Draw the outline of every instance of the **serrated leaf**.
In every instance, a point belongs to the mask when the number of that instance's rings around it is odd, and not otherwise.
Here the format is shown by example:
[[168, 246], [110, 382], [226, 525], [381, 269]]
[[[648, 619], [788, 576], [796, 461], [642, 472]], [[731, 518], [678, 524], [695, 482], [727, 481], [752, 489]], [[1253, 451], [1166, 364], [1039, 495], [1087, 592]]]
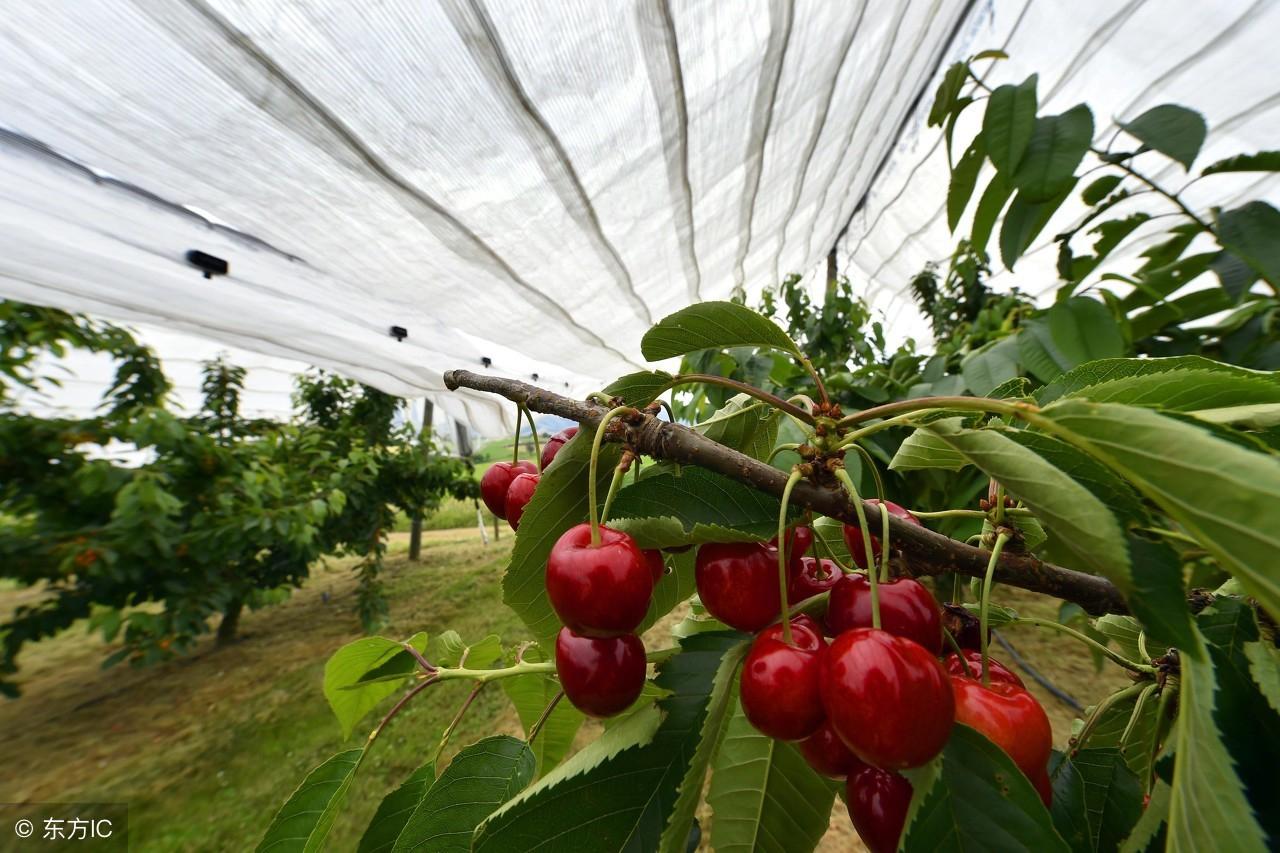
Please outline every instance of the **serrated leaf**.
[[953, 168], [947, 194], [947, 211], [948, 227], [953, 232], [972, 196], [978, 176], [984, 161], [985, 152], [980, 135], [973, 142]]
[[[609, 519], [609, 526], [630, 535], [641, 549], [684, 547], [690, 545], [695, 546], [712, 542], [738, 542], [767, 541], [773, 534], [766, 535], [763, 527], [755, 527], [750, 532], [714, 524], [695, 523], [687, 529], [681, 519], [673, 516], [658, 517], [617, 517]], [[776, 520], [775, 527], [770, 529], [776, 533]]]
[[1059, 752], [1055, 750], [1050, 763], [1050, 776], [1053, 790], [1050, 809], [1054, 827], [1074, 853], [1094, 853], [1093, 835], [1090, 825], [1085, 793], [1085, 781], [1079, 770]]
[[1087, 362], [1062, 375], [1038, 391], [1035, 395], [1041, 406], [1065, 397], [1081, 397], [1097, 401], [1153, 406], [1168, 410], [1185, 411], [1280, 401], [1280, 376], [1273, 372], [1256, 371], [1215, 361], [1199, 356], [1180, 356], [1168, 358], [1110, 358]]
[[1130, 122], [1120, 123], [1120, 127], [1143, 143], [1146, 147], [1160, 152], [1180, 163], [1189, 170], [1200, 150], [1207, 134], [1207, 126], [1202, 115], [1195, 111], [1179, 105], [1165, 104], [1149, 109]]
[[1133, 830], [1122, 846], [1123, 853], [1157, 853], [1164, 850], [1171, 791], [1170, 786], [1162, 780], [1157, 781], [1150, 794], [1150, 800]]
[[489, 668], [501, 658], [503, 652], [500, 638], [496, 635], [490, 634], [474, 644], [467, 644], [456, 631], [448, 630], [439, 634], [431, 640], [429, 658], [436, 666], [455, 667], [465, 664], [466, 668], [477, 669]]
[[1249, 670], [1254, 682], [1273, 710], [1280, 714], [1280, 661], [1274, 648], [1269, 648], [1261, 642], [1251, 642], [1243, 646], [1243, 652], [1249, 662]]
[[957, 723], [941, 758], [941, 769], [931, 781], [925, 773], [912, 779], [915, 790], [907, 827], [899, 848], [905, 853], [945, 851], [1068, 851], [1068, 846], [1056, 832], [1050, 816], [1030, 782], [1003, 752], [975, 730]]
[[[356, 724], [384, 699], [396, 692], [418, 666], [414, 658], [405, 651], [403, 644], [381, 637], [367, 637], [348, 643], [332, 655], [326, 663], [323, 681], [323, 692], [342, 729], [344, 739], [350, 737]], [[419, 652], [424, 651], [427, 645], [427, 634], [419, 633], [408, 640]], [[360, 684], [363, 678], [375, 673], [378, 680]]]
[[341, 807], [364, 752], [363, 748], [344, 751], [331, 757], [312, 771], [274, 817], [266, 833], [255, 849], [260, 853], [294, 853], [312, 853], [323, 848], [325, 839]]
[[395, 853], [418, 850], [441, 851], [470, 851], [472, 835], [479, 824], [502, 804], [509, 800], [527, 786], [534, 776], [536, 760], [527, 742], [505, 735], [498, 735], [485, 738], [462, 749], [419, 802], [394, 845]]
[[402, 784], [383, 799], [359, 843], [357, 853], [390, 853], [409, 818], [435, 780], [434, 761], [428, 761], [407, 778]]
[[1036, 89], [1039, 75], [1033, 74], [1017, 86], [1008, 84], [999, 86], [991, 93], [984, 117], [983, 130], [989, 157], [998, 171], [1013, 173], [1024, 155], [1032, 136], [1036, 121], [1037, 100]]
[[694, 429], [710, 439], [759, 460], [767, 459], [777, 440], [781, 412], [745, 394], [740, 394], [731, 398], [709, 418], [696, 425]]
[[[575, 737], [586, 717], [568, 701], [560, 701], [546, 719], [537, 738], [532, 745], [538, 775], [543, 775], [556, 766], [571, 749]], [[532, 673], [501, 680], [501, 687], [515, 708], [526, 735], [541, 716], [548, 705], [560, 692], [560, 683], [548, 674]], [[525, 650], [523, 660], [531, 662], [543, 661], [547, 657], [538, 646], [533, 646]]]
[[1234, 156], [1217, 161], [1203, 169], [1201, 174], [1205, 176], [1219, 173], [1230, 172], [1280, 171], [1280, 151], [1272, 150]]
[[769, 347], [791, 353], [797, 352], [796, 345], [779, 326], [751, 309], [735, 303], [722, 301], [712, 301], [691, 305], [664, 318], [646, 332], [641, 341], [642, 354], [647, 360], [654, 361], [683, 355], [701, 350], [743, 346]]
[[[1137, 708], [1137, 694], [1114, 700], [1095, 723], [1086, 740], [1075, 745], [1080, 749], [1119, 749], [1129, 768], [1138, 780], [1150, 779], [1153, 771], [1153, 757], [1159, 732], [1159, 699], [1151, 693], [1142, 704], [1141, 709]], [[1129, 740], [1122, 745], [1122, 739], [1132, 720], [1133, 725], [1129, 732]], [[1133, 720], [1135, 709], [1139, 715], [1137, 720]]]
[[735, 851], [774, 851], [784, 853], [794, 850], [812, 850], [827, 831], [835, 793], [808, 765], [796, 747], [761, 734], [752, 726], [735, 697], [732, 712], [714, 760], [710, 789], [707, 800], [712, 809], [711, 848], [720, 853]]
[[1019, 354], [1024, 366], [1043, 382], [1050, 383], [1063, 373], [1087, 362], [1121, 356], [1126, 350], [1123, 335], [1105, 304], [1086, 297], [1073, 297], [1056, 304], [1043, 313], [1026, 322], [1019, 338]]
[[[649, 528], [629, 524], [623, 519], [678, 519], [686, 537], [685, 541], [665, 543], [668, 547], [693, 541], [696, 525], [723, 528], [764, 541], [776, 534], [780, 504], [778, 499], [716, 473], [698, 467], [685, 467], [680, 475], [665, 474], [643, 479], [620, 490], [611, 509], [611, 525], [638, 535], [654, 532]], [[652, 546], [641, 542], [642, 548]]]
[[[917, 429], [908, 436], [899, 447], [888, 467], [896, 471], [922, 470], [936, 468], [947, 470], [960, 470], [969, 464], [969, 460], [945, 441], [927, 429]], [[957, 418], [952, 422], [958, 427], [963, 423], [964, 418]]]
[[1122, 175], [1104, 175], [1091, 182], [1081, 193], [1081, 199], [1087, 205], [1093, 206], [1105, 198], [1124, 180]]
[[1087, 489], [1110, 509], [1122, 524], [1146, 522], [1149, 517], [1141, 499], [1129, 485], [1099, 462], [1080, 450], [1058, 439], [1043, 433], [1019, 429], [1001, 429], [1002, 433], [1019, 444], [1033, 451]]
[[1013, 176], [1012, 184], [1028, 202], [1046, 201], [1060, 195], [1074, 180], [1074, 172], [1088, 150], [1092, 140], [1094, 123], [1091, 111], [1086, 105], [1081, 104], [1062, 114], [1038, 117], [1024, 154]]
[[1110, 642], [1120, 654], [1132, 660], [1140, 661], [1142, 657], [1139, 650], [1138, 639], [1142, 629], [1137, 620], [1130, 616], [1115, 614], [1106, 614], [1094, 620], [1094, 628], [1107, 637]]
[[1220, 213], [1217, 218], [1217, 236], [1222, 246], [1246, 261], [1261, 277], [1274, 286], [1280, 283], [1280, 211], [1263, 201], [1252, 201], [1240, 207]]
[[1119, 750], [1111, 747], [1082, 749], [1073, 752], [1068, 760], [1078, 769], [1084, 781], [1086, 802], [1095, 851], [1116, 851], [1120, 843], [1131, 831], [1142, 811], [1143, 786], [1127, 765]]
[[673, 379], [672, 375], [661, 371], [640, 371], [622, 376], [604, 389], [603, 394], [610, 398], [618, 397], [622, 399], [624, 405], [639, 406], [648, 405], [669, 388]]
[[969, 389], [977, 396], [987, 396], [995, 389], [1019, 376], [1018, 347], [1015, 336], [1006, 336], [990, 343], [966, 355], [961, 364], [961, 372]]

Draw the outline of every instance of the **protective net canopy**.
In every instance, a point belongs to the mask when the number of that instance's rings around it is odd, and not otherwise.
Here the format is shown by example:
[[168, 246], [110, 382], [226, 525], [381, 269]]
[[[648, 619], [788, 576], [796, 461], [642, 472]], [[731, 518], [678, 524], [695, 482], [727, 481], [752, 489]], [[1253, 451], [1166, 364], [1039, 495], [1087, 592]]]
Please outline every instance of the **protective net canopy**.
[[[1097, 141], [1105, 143], [1123, 122], [1164, 101], [1202, 110], [1211, 128], [1202, 159], [1273, 146], [1280, 124], [1273, 55], [1280, 5], [1090, 0], [1074, 3], [823, 0], [717, 2], [556, 0], [383, 0], [377, 3], [274, 0], [7, 0], [0, 16], [0, 296], [145, 323], [279, 358], [331, 368], [396, 394], [451, 400], [457, 416], [488, 435], [510, 428], [510, 412], [478, 394], [444, 395], [443, 370], [487, 369], [578, 395], [641, 367], [639, 339], [652, 322], [690, 302], [757, 294], [794, 271], [819, 287], [829, 252], [900, 337], [928, 334], [911, 302], [907, 283], [926, 262], [946, 259], [953, 243], [944, 215], [947, 161], [941, 133], [925, 124], [933, 92], [947, 63], [985, 49], [1003, 49], [1012, 59], [989, 63], [988, 83], [1017, 82], [1038, 71], [1042, 111], [1062, 111], [1085, 99], [1094, 107]], [[1054, 287], [1052, 235], [1081, 211], [1066, 204], [1014, 272], [995, 275], [993, 284], [1043, 295]], [[1240, 175], [1193, 186], [1186, 197], [1196, 206], [1280, 195], [1276, 176]], [[188, 258], [193, 250], [227, 262], [227, 273], [206, 278]], [[1110, 263], [1125, 265], [1143, 248], [1142, 234]]]

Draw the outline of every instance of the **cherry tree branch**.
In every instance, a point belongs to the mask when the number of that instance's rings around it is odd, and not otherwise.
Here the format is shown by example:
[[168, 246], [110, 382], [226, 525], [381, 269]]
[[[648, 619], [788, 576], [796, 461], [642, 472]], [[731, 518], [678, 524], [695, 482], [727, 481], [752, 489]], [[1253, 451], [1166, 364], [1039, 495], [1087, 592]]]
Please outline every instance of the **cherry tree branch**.
[[[769, 494], [781, 497], [787, 483], [788, 473], [718, 443], [684, 426], [645, 415], [623, 424], [622, 431], [605, 439], [628, 442], [636, 451], [653, 458], [695, 465], [721, 474]], [[1004, 551], [996, 564], [994, 580], [1076, 603], [1092, 615], [1129, 612], [1119, 590], [1107, 579], [1047, 563], [1031, 555]], [[980, 578], [985, 576], [991, 551], [973, 547], [892, 516], [888, 518], [892, 542], [905, 555], [915, 575], [932, 575], [953, 572]], [[609, 408], [595, 403], [574, 400], [516, 380], [455, 369], [444, 374], [445, 385], [452, 391], [460, 387], [497, 394], [539, 413], [558, 415], [595, 428]], [[842, 493], [801, 480], [792, 488], [791, 503], [852, 524], [858, 524], [857, 513]], [[879, 505], [863, 501], [863, 509], [871, 526], [881, 524]]]

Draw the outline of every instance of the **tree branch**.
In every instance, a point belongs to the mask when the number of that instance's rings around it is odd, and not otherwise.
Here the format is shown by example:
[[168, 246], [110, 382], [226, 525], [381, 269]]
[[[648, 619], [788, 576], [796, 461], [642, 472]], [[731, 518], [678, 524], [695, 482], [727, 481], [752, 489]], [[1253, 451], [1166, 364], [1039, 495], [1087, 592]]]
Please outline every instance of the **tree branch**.
[[[625, 432], [608, 440], [624, 440], [638, 452], [659, 459], [694, 465], [719, 473], [766, 493], [780, 497], [787, 483], [787, 473], [714, 441], [689, 428], [646, 415], [624, 426]], [[1128, 613], [1128, 608], [1116, 587], [1104, 578], [1045, 563], [1032, 555], [1004, 552], [997, 563], [994, 577], [998, 582], [1054, 596], [1081, 605], [1089, 614]], [[889, 524], [893, 544], [907, 557], [915, 574], [934, 575], [951, 572], [983, 578], [991, 552], [961, 543], [925, 528], [910, 524], [890, 515]], [[445, 385], [452, 391], [460, 387], [497, 394], [537, 412], [557, 415], [595, 428], [608, 409], [603, 405], [573, 400], [516, 380], [456, 370], [444, 374]], [[791, 502], [855, 525], [858, 515], [841, 493], [801, 480], [792, 491]], [[879, 505], [864, 501], [863, 508], [871, 525], [880, 526]]]

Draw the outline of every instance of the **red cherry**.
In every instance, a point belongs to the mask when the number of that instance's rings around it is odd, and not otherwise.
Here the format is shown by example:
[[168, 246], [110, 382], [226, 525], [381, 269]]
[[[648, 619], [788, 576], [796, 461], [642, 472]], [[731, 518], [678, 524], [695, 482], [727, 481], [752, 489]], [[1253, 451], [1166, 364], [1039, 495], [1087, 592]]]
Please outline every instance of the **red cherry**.
[[[866, 555], [860, 526], [856, 525], [845, 524], [843, 528], [843, 535], [853, 561], [860, 568], [866, 569]], [[921, 522], [908, 510], [893, 502], [871, 499], [871, 503], [882, 504], [889, 514], [919, 526], [923, 526]], [[875, 535], [871, 535], [871, 546], [873, 555], [878, 558], [880, 554], [880, 544], [878, 539]], [[871, 523], [868, 518], [870, 530], [879, 530], [879, 524]]]
[[513, 530], [518, 530], [520, 520], [526, 506], [532, 498], [540, 479], [540, 475], [535, 473], [521, 473], [512, 480], [506, 496], [506, 507], [507, 519]]
[[871, 853], [892, 853], [897, 850], [913, 792], [910, 782], [897, 773], [865, 765], [849, 774], [846, 790], [847, 809], [856, 831]]
[[[935, 655], [942, 651], [941, 611], [931, 593], [919, 582], [909, 578], [900, 578], [878, 584], [881, 627], [889, 633], [915, 641]], [[872, 617], [870, 583], [861, 573], [840, 577], [831, 589], [826, 622], [834, 635], [855, 628], [868, 628], [872, 626]]]
[[583, 523], [570, 528], [554, 544], [548, 558], [545, 575], [548, 596], [554, 609], [564, 624], [583, 636], [606, 637], [630, 633], [638, 627], [647, 612], [653, 589], [653, 579], [650, 567], [643, 554], [628, 534], [601, 525], [599, 546], [592, 547], [590, 524]]
[[810, 736], [799, 743], [800, 752], [810, 766], [821, 775], [834, 779], [843, 780], [857, 768], [866, 766], [848, 749], [835, 732], [828, 720], [824, 719], [820, 727]]
[[755, 632], [777, 619], [780, 611], [777, 549], [762, 543], [710, 543], [699, 548], [696, 558], [695, 571], [696, 586], [702, 603], [713, 616], [732, 627], [742, 631]]
[[[812, 528], [805, 526], [799, 526], [788, 531], [786, 536], [788, 561], [793, 563], [808, 553], [814, 541], [814, 534]], [[776, 544], [776, 536], [773, 544]]]
[[[989, 681], [994, 682], [1000, 682], [1012, 684], [1025, 689], [1025, 685], [1018, 675], [993, 658], [988, 657], [988, 664]], [[954, 652], [944, 657], [943, 664], [949, 675], [966, 676], [964, 666], [959, 656]], [[980, 681], [982, 669], [981, 651], [966, 651], [965, 656], [972, 678]]]
[[562, 447], [577, 434], [579, 428], [574, 426], [563, 429], [551, 437], [543, 447], [540, 460], [541, 468], [545, 470], [551, 463]]
[[642, 553], [651, 572], [655, 587], [665, 573], [666, 569], [664, 558], [661, 549], [644, 549]]
[[646, 677], [646, 661], [643, 643], [635, 635], [601, 638], [580, 636], [566, 626], [558, 633], [555, 652], [556, 668], [565, 695], [577, 709], [593, 717], [607, 717], [623, 711], [634, 703], [641, 693]]
[[492, 514], [499, 518], [507, 518], [506, 495], [512, 480], [521, 473], [538, 473], [531, 462], [522, 461], [517, 463], [497, 462], [490, 466], [482, 477], [480, 486], [482, 499]]
[[[1032, 783], [1046, 808], [1051, 808], [1052, 804], [1053, 788], [1051, 780], [1046, 767], [1037, 774], [1030, 777]], [[1149, 799], [1149, 794], [1144, 801], [1144, 810]]]
[[821, 687], [823, 703], [833, 727], [849, 748], [863, 761], [884, 769], [901, 769], [922, 766], [940, 752], [949, 737], [954, 718], [954, 700], [948, 678], [940, 663], [918, 643], [880, 630], [858, 628], [839, 635], [825, 655]]
[[1052, 731], [1047, 715], [1037, 700], [1026, 690], [1011, 683], [994, 681], [985, 687], [977, 679], [951, 675], [951, 684], [954, 692], [956, 721], [977, 730], [1002, 749], [1033, 783], [1045, 773], [1052, 749]]
[[790, 565], [790, 575], [788, 587], [788, 601], [792, 604], [808, 599], [832, 588], [842, 575], [838, 567], [832, 560], [803, 557]]
[[813, 734], [824, 721], [820, 690], [821, 660], [827, 645], [821, 634], [799, 619], [792, 622], [792, 646], [783, 641], [782, 625], [771, 625], [759, 633], [747, 654], [740, 679], [740, 696], [743, 710], [747, 718], [759, 732], [780, 740], [799, 740]]

